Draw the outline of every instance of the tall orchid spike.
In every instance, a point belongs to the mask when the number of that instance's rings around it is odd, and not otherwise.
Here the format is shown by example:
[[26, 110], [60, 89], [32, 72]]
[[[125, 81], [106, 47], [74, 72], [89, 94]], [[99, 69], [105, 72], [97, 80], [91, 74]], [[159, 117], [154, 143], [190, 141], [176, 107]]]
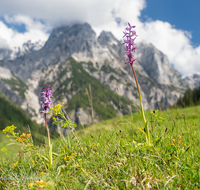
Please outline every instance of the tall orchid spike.
[[133, 52], [135, 52], [136, 48], [134, 40], [135, 40], [137, 36], [135, 31], [132, 29], [136, 27], [135, 26], [131, 26], [129, 22], [128, 23], [129, 27], [127, 27], [123, 33], [124, 33], [123, 39], [124, 38], [125, 38], [124, 41], [125, 42], [121, 45], [127, 44], [125, 45], [126, 49], [125, 53], [128, 57], [128, 59], [126, 59], [126, 63], [130, 63], [132, 65], [133, 63], [136, 59], [132, 53]]
[[141, 111], [143, 120], [145, 125], [145, 132], [144, 132], [146, 136], [146, 143], [150, 146], [151, 146], [150, 135], [149, 131], [148, 124], [147, 120], [146, 120], [143, 108], [142, 99], [138, 82], [137, 78], [133, 65], [133, 63], [136, 59], [133, 54], [132, 52], [135, 52], [136, 48], [134, 40], [135, 40], [137, 36], [135, 31], [132, 29], [136, 27], [135, 26], [131, 26], [129, 22], [128, 23], [128, 28], [127, 26], [124, 32], [123, 31], [124, 35], [123, 37], [124, 39], [125, 37], [124, 42], [122, 45], [126, 44], [125, 47], [126, 47], [125, 54], [126, 55], [128, 56], [128, 59], [126, 59], [126, 63], [130, 63], [135, 79], [138, 91], [140, 102]]

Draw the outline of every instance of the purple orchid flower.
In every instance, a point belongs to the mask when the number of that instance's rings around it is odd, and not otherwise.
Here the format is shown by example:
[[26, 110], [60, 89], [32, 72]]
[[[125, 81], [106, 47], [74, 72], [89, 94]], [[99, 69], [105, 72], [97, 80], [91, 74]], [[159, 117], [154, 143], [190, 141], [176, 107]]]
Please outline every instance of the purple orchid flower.
[[127, 27], [123, 33], [124, 33], [123, 39], [124, 38], [125, 38], [124, 41], [125, 42], [120, 45], [122, 45], [126, 44], [126, 49], [125, 53], [128, 57], [128, 59], [126, 59], [126, 63], [130, 63], [131, 66], [136, 59], [132, 53], [133, 52], [135, 52], [136, 48], [134, 40], [135, 40], [137, 36], [135, 31], [132, 29], [136, 27], [135, 26], [131, 26], [129, 22], [128, 23], [129, 27]]
[[42, 108], [45, 109], [41, 112], [44, 114], [48, 113], [49, 111], [49, 109], [51, 105], [51, 98], [49, 97], [53, 97], [52, 93], [53, 92], [49, 89], [50, 85], [47, 85], [45, 84], [46, 87], [41, 87], [46, 90], [44, 92], [40, 92], [44, 94], [41, 96], [45, 98], [45, 100], [40, 102], [41, 105], [42, 103]]

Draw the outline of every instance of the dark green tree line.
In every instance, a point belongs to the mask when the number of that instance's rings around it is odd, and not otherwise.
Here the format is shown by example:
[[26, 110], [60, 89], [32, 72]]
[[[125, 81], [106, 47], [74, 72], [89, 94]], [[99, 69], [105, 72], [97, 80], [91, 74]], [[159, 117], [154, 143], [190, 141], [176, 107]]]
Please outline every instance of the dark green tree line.
[[183, 96], [179, 98], [176, 104], [177, 107], [187, 107], [200, 105], [200, 85], [198, 88], [194, 88], [193, 90], [190, 89], [186, 90], [186, 91]]

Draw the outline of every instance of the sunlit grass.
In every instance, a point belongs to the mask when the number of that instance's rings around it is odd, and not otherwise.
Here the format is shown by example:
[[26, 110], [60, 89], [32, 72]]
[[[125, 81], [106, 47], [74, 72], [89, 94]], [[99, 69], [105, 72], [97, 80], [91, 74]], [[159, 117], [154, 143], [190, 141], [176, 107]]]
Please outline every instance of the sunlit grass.
[[18, 145], [13, 145], [13, 144], [9, 146], [6, 146], [14, 142], [10, 141], [9, 142], [9, 138], [6, 138], [5, 134], [2, 133], [2, 131], [0, 131], [0, 150], [3, 148], [5, 148], [8, 150], [5, 152], [0, 151], [0, 155], [0, 159], [2, 159], [6, 157], [7, 158], [11, 158], [16, 154], [17, 154], [20, 148], [20, 146]]
[[[140, 113], [138, 113], [101, 122], [80, 130], [64, 138], [59, 138], [53, 141], [53, 167], [50, 171], [48, 167], [48, 162], [44, 159], [48, 157], [48, 146], [35, 148], [35, 150], [30, 150], [25, 153], [22, 151], [9, 160], [1, 159], [0, 166], [5, 178], [12, 174], [18, 177], [18, 180], [6, 181], [1, 179], [1, 189], [36, 189], [40, 188], [47, 189], [200, 189], [200, 176], [199, 165], [200, 159], [199, 137], [200, 133], [199, 129], [200, 125], [200, 107], [193, 107], [184, 109], [171, 109], [161, 112], [152, 113], [149, 111], [144, 112], [149, 122], [149, 125], [154, 148], [145, 145], [145, 138], [139, 128], [144, 128], [142, 118]], [[23, 174], [27, 180], [20, 180]], [[39, 177], [41, 181], [38, 181]]]

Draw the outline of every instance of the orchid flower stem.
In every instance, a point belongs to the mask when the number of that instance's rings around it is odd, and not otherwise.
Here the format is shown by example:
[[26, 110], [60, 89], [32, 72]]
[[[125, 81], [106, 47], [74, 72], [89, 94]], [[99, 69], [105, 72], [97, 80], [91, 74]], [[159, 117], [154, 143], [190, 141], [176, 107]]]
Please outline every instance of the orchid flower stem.
[[147, 121], [146, 120], [143, 108], [142, 100], [139, 86], [136, 74], [132, 63], [131, 65], [132, 69], [135, 79], [138, 91], [140, 102], [141, 111], [143, 120], [145, 125], [146, 140], [146, 143], [149, 145], [151, 145], [150, 139], [150, 135]]
[[136, 74], [134, 69], [133, 64], [131, 65], [132, 69], [135, 79], [138, 91], [140, 102], [140, 104], [142, 116], [144, 123], [145, 125], [146, 123], [146, 121], [143, 108], [142, 100], [139, 86]]
[[50, 159], [49, 165], [51, 169], [52, 166], [52, 147], [50, 143], [50, 138], [48, 126], [47, 124], [46, 113], [45, 114], [45, 122], [47, 133], [48, 139], [49, 153], [49, 161]]
[[126, 63], [130, 63], [130, 64], [132, 68], [136, 83], [138, 91], [140, 102], [140, 104], [142, 116], [145, 126], [144, 130], [140, 129], [145, 135], [146, 137], [146, 143], [148, 146], [152, 146], [150, 139], [150, 135], [148, 126], [148, 122], [145, 118], [145, 116], [143, 108], [142, 100], [139, 86], [136, 75], [133, 65], [134, 61], [136, 61], [136, 59], [133, 54], [134, 51], [135, 53], [136, 47], [137, 49], [135, 42], [134, 42], [137, 36], [135, 31], [133, 29], [136, 27], [131, 25], [128, 21], [128, 28], [127, 26], [124, 32], [123, 31], [124, 35], [123, 38], [125, 38], [123, 43], [121, 45], [127, 44], [126, 45], [125, 55], [127, 55], [128, 59], [126, 59]]

